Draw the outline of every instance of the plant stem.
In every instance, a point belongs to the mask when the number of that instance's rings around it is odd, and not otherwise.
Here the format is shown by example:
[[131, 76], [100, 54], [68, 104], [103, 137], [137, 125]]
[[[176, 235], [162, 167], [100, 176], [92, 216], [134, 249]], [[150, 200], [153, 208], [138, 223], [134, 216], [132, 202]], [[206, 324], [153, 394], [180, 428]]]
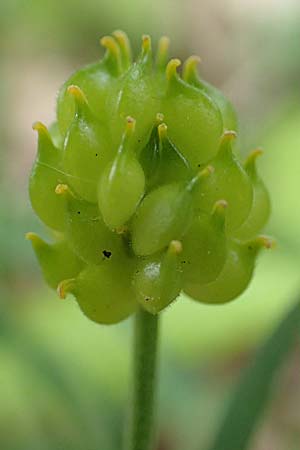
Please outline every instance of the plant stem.
[[136, 314], [135, 321], [134, 340], [132, 394], [131, 407], [127, 437], [127, 450], [153, 450], [154, 440], [154, 406], [156, 378], [158, 331], [158, 315], [153, 315], [141, 309]]

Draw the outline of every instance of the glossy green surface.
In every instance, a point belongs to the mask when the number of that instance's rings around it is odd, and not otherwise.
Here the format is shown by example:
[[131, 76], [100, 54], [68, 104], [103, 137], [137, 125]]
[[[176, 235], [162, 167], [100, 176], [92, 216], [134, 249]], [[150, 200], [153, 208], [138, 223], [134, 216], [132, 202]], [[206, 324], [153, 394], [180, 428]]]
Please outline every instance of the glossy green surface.
[[97, 198], [97, 183], [102, 172], [105, 166], [111, 157], [109, 150], [109, 138], [104, 124], [98, 121], [91, 111], [84, 94], [77, 86], [70, 86], [68, 90], [69, 95], [73, 96], [76, 107], [76, 112], [68, 130], [65, 139], [62, 165], [69, 183], [74, 189], [78, 195], [82, 196], [86, 200], [92, 202], [96, 202]]
[[185, 180], [191, 175], [192, 171], [188, 161], [169, 138], [167, 125], [163, 122], [164, 116], [161, 114], [157, 114], [157, 124], [154, 126], [148, 142], [141, 152], [140, 159], [146, 178], [146, 183], [147, 191], [151, 190], [155, 187], [163, 184], [167, 184], [178, 181]]
[[190, 56], [186, 61], [184, 65], [183, 74], [183, 79], [187, 82], [203, 91], [215, 102], [219, 109], [222, 115], [223, 125], [224, 130], [231, 130], [238, 131], [238, 120], [236, 112], [233, 106], [227, 98], [217, 88], [206, 81], [202, 80], [199, 76], [197, 70], [197, 65], [202, 61], [196, 56]]
[[111, 232], [103, 221], [98, 209], [96, 205], [74, 197], [67, 185], [58, 185], [56, 189], [56, 194], [64, 196], [65, 202], [65, 236], [71, 248], [85, 263], [97, 265], [102, 263], [107, 257], [116, 259], [125, 254], [125, 248], [123, 240], [121, 236]]
[[243, 243], [234, 240], [230, 244], [226, 261], [222, 271], [216, 279], [210, 283], [203, 285], [196, 283], [191, 283], [185, 286], [185, 292], [192, 298], [201, 302], [208, 303], [226, 303], [238, 297], [248, 286], [253, 274], [257, 253], [263, 248], [271, 248], [273, 244], [272, 240], [264, 236], [259, 236], [253, 240]]
[[228, 232], [232, 232], [243, 224], [247, 218], [251, 209], [253, 200], [253, 187], [250, 178], [232, 151], [232, 142], [236, 136], [235, 132], [228, 131], [224, 133], [221, 139], [218, 153], [216, 157], [211, 163], [215, 170], [211, 177], [207, 178], [198, 192], [197, 199], [197, 205], [199, 209], [208, 212], [210, 211], [216, 201], [222, 198], [228, 203], [228, 209], [226, 221], [226, 227]]
[[[100, 178], [98, 188], [98, 203], [103, 219], [107, 226], [113, 230], [120, 228], [131, 218], [144, 194], [145, 182], [145, 178], [143, 170], [134, 153], [132, 153], [130, 145], [134, 136], [135, 120], [128, 116], [125, 132], [117, 154], [113, 161], [105, 168]], [[123, 197], [124, 201], [119, 202]]]
[[106, 105], [115, 85], [118, 81], [118, 76], [121, 70], [120, 61], [120, 50], [114, 39], [110, 36], [106, 36], [101, 39], [101, 45], [107, 49], [106, 53], [104, 57], [101, 61], [89, 65], [75, 72], [63, 85], [59, 91], [57, 103], [57, 115], [60, 132], [64, 137], [75, 115], [75, 106], [67, 91], [69, 86], [74, 85], [78, 86], [84, 92], [94, 114], [101, 120], [108, 119]]
[[250, 239], [263, 229], [269, 218], [271, 210], [271, 207], [269, 194], [263, 181], [257, 172], [256, 165], [256, 159], [263, 152], [259, 149], [258, 149], [251, 152], [245, 163], [245, 169], [252, 182], [253, 190], [253, 203], [249, 214], [247, 218], [240, 228], [239, 227], [235, 233], [235, 237], [242, 240]]
[[194, 214], [193, 207], [193, 201], [194, 191], [203, 180], [210, 175], [210, 170], [207, 168], [185, 183], [173, 183], [162, 186], [152, 191], [146, 196], [139, 207], [133, 220], [131, 229], [132, 235], [132, 246], [135, 254], [141, 256], [150, 255], [159, 251], [166, 247], [171, 240], [177, 239], [181, 239], [188, 229], [193, 219]]
[[218, 144], [219, 138], [223, 130], [223, 122], [220, 110], [216, 104], [206, 93], [182, 80], [177, 73], [176, 68], [180, 65], [180, 61], [175, 59], [170, 61], [167, 68], [167, 74], [168, 84], [167, 89], [163, 103], [162, 111], [169, 129], [169, 133], [171, 138], [183, 154], [189, 161], [192, 167], [196, 168], [201, 164], [205, 163], [215, 156], [218, 150]]
[[184, 237], [182, 241], [183, 247], [183, 251], [181, 259], [184, 266], [184, 277], [185, 283], [195, 283], [204, 284], [216, 279], [223, 267], [227, 256], [227, 238], [225, 232], [225, 210], [228, 204], [224, 201], [220, 200], [215, 206], [211, 214], [200, 213], [194, 220], [188, 232]]
[[108, 259], [104, 264], [98, 266], [90, 265], [80, 273], [77, 277], [64, 280], [58, 287], [61, 298], [64, 298], [68, 292], [74, 294], [79, 305], [84, 314], [90, 319], [98, 323], [107, 324], [116, 323], [124, 319], [137, 309], [137, 304], [132, 286], [130, 281], [132, 274], [132, 266], [129, 261]]
[[161, 254], [145, 258], [138, 264], [135, 274], [133, 282], [138, 301], [148, 311], [154, 314], [159, 312], [171, 303], [180, 294], [182, 287], [182, 270], [180, 262], [182, 247], [180, 241], [172, 241], [166, 251]]
[[84, 266], [83, 262], [73, 253], [66, 241], [59, 241], [53, 244], [49, 244], [46, 242], [36, 234], [31, 232], [27, 233], [26, 237], [31, 243], [41, 268], [43, 276], [48, 285], [54, 289], [57, 289], [59, 283], [66, 278], [76, 276]]
[[48, 226], [56, 230], [64, 230], [64, 204], [62, 200], [55, 195], [55, 188], [59, 183], [63, 183], [65, 179], [64, 173], [61, 169], [61, 162], [60, 160], [62, 152], [54, 146], [50, 135], [46, 127], [42, 123], [38, 122], [33, 125], [34, 130], [38, 131], [38, 152], [30, 175], [29, 184], [29, 194], [32, 207], [41, 220]]

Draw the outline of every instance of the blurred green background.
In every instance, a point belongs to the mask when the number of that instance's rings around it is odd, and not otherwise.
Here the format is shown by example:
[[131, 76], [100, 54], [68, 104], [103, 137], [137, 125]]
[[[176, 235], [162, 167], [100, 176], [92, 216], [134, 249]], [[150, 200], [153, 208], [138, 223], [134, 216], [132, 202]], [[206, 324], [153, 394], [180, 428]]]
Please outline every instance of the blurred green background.
[[[55, 119], [55, 93], [69, 74], [77, 68], [102, 56], [99, 39], [102, 35], [121, 28], [128, 33], [137, 52], [142, 33], [150, 33], [155, 43], [161, 34], [168, 34], [172, 40], [171, 54], [185, 59], [191, 54], [199, 54], [203, 61], [200, 70], [205, 78], [222, 89], [233, 102], [239, 112], [242, 149], [244, 155], [255, 146], [262, 146], [266, 151], [258, 164], [272, 195], [273, 213], [267, 231], [276, 237], [278, 244], [276, 251], [266, 253], [260, 258], [253, 283], [242, 297], [231, 304], [217, 307], [204, 306], [182, 297], [162, 315], [161, 378], [159, 397], [159, 450], [205, 449], [214, 435], [232, 389], [242, 369], [291, 304], [300, 281], [300, 112], [299, 108], [300, 38], [300, 5], [298, 0], [229, 0], [225, 2], [214, 0], [117, 0], [113, 1], [95, 0], [1, 0], [0, 5], [0, 189], [0, 448], [4, 450], [119, 450], [127, 395], [130, 358], [131, 319], [115, 327], [97, 326], [85, 318], [71, 299], [63, 303], [43, 283], [30, 246], [23, 238], [26, 231], [39, 231], [42, 227], [32, 212], [27, 196], [27, 180], [36, 149], [36, 138], [30, 126], [37, 119], [49, 124]], [[274, 395], [251, 443], [251, 450], [295, 450], [300, 448], [300, 397], [299, 361], [294, 351], [277, 379]]]

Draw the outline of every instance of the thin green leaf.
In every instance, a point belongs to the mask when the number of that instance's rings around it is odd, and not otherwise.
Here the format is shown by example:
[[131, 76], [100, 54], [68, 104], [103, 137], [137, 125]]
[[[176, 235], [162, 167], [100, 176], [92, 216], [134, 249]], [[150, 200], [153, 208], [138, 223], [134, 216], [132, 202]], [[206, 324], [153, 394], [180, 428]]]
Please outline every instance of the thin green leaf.
[[279, 324], [273, 333], [260, 350], [250, 367], [247, 368], [240, 381], [229, 405], [228, 410], [215, 440], [209, 450], [246, 450], [253, 432], [258, 421], [261, 417], [267, 404], [270, 394], [272, 386], [272, 382], [289, 353], [296, 339], [300, 324], [300, 304], [299, 300]]

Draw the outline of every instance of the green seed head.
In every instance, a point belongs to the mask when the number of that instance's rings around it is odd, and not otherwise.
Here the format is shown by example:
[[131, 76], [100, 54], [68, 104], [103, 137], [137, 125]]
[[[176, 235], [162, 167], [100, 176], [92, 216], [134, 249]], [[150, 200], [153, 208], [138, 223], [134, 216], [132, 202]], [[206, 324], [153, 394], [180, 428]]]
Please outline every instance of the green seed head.
[[255, 260], [260, 248], [271, 246], [271, 240], [259, 234], [267, 221], [270, 211], [270, 201], [266, 188], [256, 170], [257, 149], [251, 153], [243, 166], [236, 156], [237, 117], [233, 107], [220, 91], [200, 78], [197, 71], [199, 58], [194, 56], [187, 59], [180, 74], [180, 60], [168, 58], [169, 38], [161, 37], [154, 57], [150, 36], [143, 36], [140, 54], [134, 62], [129, 41], [124, 32], [116, 31], [100, 40], [106, 51], [102, 60], [77, 71], [67, 80], [59, 91], [57, 105], [57, 121], [48, 129], [38, 121], [33, 127], [38, 133], [38, 153], [30, 176], [29, 189], [32, 206], [39, 218], [61, 238], [53, 244], [48, 244], [32, 232], [27, 234], [41, 266], [45, 280], [64, 298], [69, 293], [73, 294], [85, 315], [98, 323], [115, 323], [127, 317], [140, 306], [155, 315], [176, 299], [182, 290], [197, 301], [212, 303], [223, 303], [238, 297], [247, 286], [252, 276]]

